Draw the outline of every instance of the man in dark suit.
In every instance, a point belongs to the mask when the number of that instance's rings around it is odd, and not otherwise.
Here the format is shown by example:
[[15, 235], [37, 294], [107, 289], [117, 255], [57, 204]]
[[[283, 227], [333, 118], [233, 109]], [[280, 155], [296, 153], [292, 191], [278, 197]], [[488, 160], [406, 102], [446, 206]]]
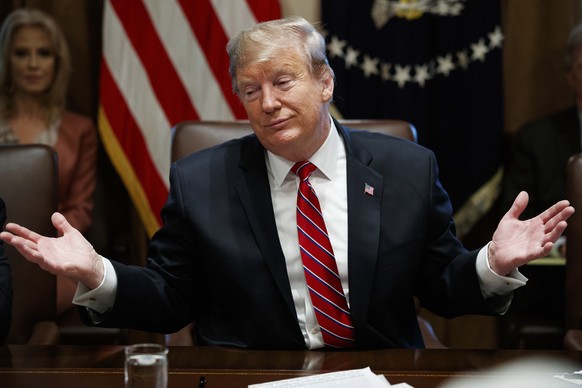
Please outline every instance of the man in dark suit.
[[[246, 109], [254, 134], [195, 154], [172, 165], [170, 194], [162, 213], [165, 225], [151, 239], [147, 268], [123, 265], [100, 257], [86, 240], [57, 212], [52, 221], [62, 237], [51, 240], [12, 223], [0, 237], [14, 246], [27, 258], [54, 273], [64, 274], [80, 282], [75, 301], [89, 324], [173, 333], [193, 320], [199, 344], [260, 348], [314, 349], [331, 346], [330, 337], [342, 340], [347, 348], [423, 347], [413, 296], [433, 312], [449, 317], [470, 313], [493, 314], [507, 310], [513, 290], [526, 282], [516, 268], [547, 253], [566, 226], [566, 220], [575, 210], [564, 200], [529, 221], [516, 219], [527, 205], [527, 194], [522, 192], [498, 226], [491, 243], [479, 251], [467, 252], [455, 236], [450, 201], [438, 178], [438, 168], [432, 151], [402, 139], [343, 128], [328, 114], [334, 87], [333, 72], [327, 62], [323, 37], [303, 18], [290, 18], [260, 24], [241, 33], [227, 44], [233, 87]], [[322, 299], [321, 282], [338, 292]], [[321, 272], [311, 267], [312, 261], [322, 262], [333, 257]], [[317, 169], [306, 178], [301, 170], [312, 163]], [[329, 327], [331, 321], [346, 330], [340, 336]], [[314, 211], [320, 207], [325, 226]], [[327, 314], [326, 307], [335, 307], [334, 313]], [[309, 245], [308, 237], [319, 243]]]
[[[528, 208], [520, 215], [523, 220], [535, 215], [558, 200], [566, 197], [568, 159], [573, 155], [581, 152], [582, 76], [582, 23], [575, 26], [571, 31], [567, 41], [564, 60], [564, 72], [565, 78], [573, 93], [575, 105], [538, 120], [528, 123], [519, 129], [511, 141], [501, 192], [500, 211], [505, 211], [511, 207], [514, 198], [520, 191], [527, 191], [530, 196]], [[556, 267], [552, 269], [535, 266], [523, 270], [538, 287], [534, 286], [523, 291], [518, 301], [514, 302], [513, 309], [504, 319], [508, 323], [509, 334], [507, 335], [508, 345], [516, 344], [519, 338], [522, 342], [526, 328], [534, 325], [545, 326], [547, 333], [558, 332], [558, 335], [549, 334], [539, 337], [543, 340], [550, 341], [561, 347], [563, 337], [561, 330], [564, 326], [564, 275], [563, 268]], [[556, 243], [548, 256], [566, 257], [566, 232]]]
[[[9, 331], [12, 314], [12, 281], [10, 267], [4, 248], [3, 241], [0, 240], [0, 343], [3, 343], [7, 336]], [[6, 209], [3, 201], [0, 197], [0, 230], [2, 230], [6, 221]]]
[[[521, 216], [525, 218], [536, 215], [539, 209], [545, 209], [548, 204], [554, 203], [557, 198], [565, 198], [566, 190], [566, 176], [568, 159], [573, 155], [581, 152], [581, 137], [580, 112], [577, 107], [572, 107], [553, 114], [541, 120], [527, 124], [517, 132], [513, 142], [510, 157], [507, 166], [502, 189], [502, 210], [506, 210], [512, 205], [512, 200], [520, 191], [525, 190], [530, 194], [530, 204]], [[579, 55], [582, 62], [582, 47]]]
[[513, 142], [509, 160], [507, 164], [502, 191], [502, 211], [508, 210], [519, 191], [527, 191], [530, 195], [530, 204], [521, 216], [525, 218], [533, 216], [565, 196], [566, 192], [566, 170], [568, 159], [573, 155], [581, 152], [582, 78], [582, 23], [573, 28], [568, 38], [564, 62], [565, 78], [572, 90], [575, 98], [575, 105], [567, 109], [553, 114], [540, 120], [527, 124], [517, 132]]

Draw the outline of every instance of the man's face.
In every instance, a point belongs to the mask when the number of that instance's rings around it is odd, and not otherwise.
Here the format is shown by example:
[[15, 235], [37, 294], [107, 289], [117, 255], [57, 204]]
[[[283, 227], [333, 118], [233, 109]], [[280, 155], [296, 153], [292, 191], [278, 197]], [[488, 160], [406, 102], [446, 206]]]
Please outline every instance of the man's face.
[[43, 93], [48, 90], [54, 78], [56, 58], [51, 45], [48, 35], [42, 28], [36, 27], [21, 27], [14, 33], [11, 44], [10, 57], [11, 74], [14, 82], [15, 88], [18, 93], [23, 93], [32, 95]]
[[333, 94], [333, 80], [329, 72], [321, 79], [313, 78], [304, 55], [298, 49], [280, 49], [270, 60], [258, 62], [251, 61], [237, 71], [237, 84], [240, 97], [254, 131], [262, 145], [273, 153], [291, 161], [297, 161], [309, 159], [325, 141], [330, 129], [328, 106]]

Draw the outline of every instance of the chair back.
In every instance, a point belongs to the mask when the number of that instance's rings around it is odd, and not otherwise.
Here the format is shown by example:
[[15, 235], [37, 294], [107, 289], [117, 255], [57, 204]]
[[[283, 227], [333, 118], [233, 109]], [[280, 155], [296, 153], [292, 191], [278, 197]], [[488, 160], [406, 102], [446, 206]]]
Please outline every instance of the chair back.
[[565, 320], [566, 329], [582, 329], [582, 154], [573, 155], [569, 160], [567, 170], [567, 198], [576, 211], [568, 221], [566, 247], [565, 294], [565, 311], [566, 315]]
[[418, 142], [417, 133], [416, 129], [413, 124], [403, 120], [373, 119], [345, 119], [339, 121], [341, 125], [356, 129], [382, 133], [393, 136], [404, 138], [415, 143]]
[[[171, 158], [173, 162], [187, 156], [192, 153], [224, 142], [233, 139], [242, 137], [252, 133], [252, 130], [247, 120], [241, 120], [239, 121], [187, 121], [179, 123], [172, 129], [172, 143]], [[405, 121], [399, 120], [339, 120], [340, 124], [357, 129], [380, 132], [394, 136], [405, 138], [411, 141], [417, 142], [417, 135], [415, 127], [411, 124]]]
[[[57, 208], [57, 198], [58, 192], [56, 154], [52, 148], [44, 145], [0, 145], [0, 196], [6, 204], [7, 222], [16, 222], [42, 235], [55, 236], [55, 231], [50, 219], [52, 214]], [[56, 278], [38, 266], [26, 260], [11, 245], [5, 244], [7, 256], [10, 262], [13, 282], [13, 304], [12, 321], [6, 344], [58, 344], [58, 329], [55, 322], [56, 310]]]

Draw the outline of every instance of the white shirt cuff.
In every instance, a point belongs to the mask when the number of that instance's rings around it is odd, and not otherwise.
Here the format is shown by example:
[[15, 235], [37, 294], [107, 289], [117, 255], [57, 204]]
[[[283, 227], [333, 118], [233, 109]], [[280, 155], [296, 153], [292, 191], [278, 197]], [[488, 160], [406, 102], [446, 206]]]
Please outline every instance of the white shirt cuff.
[[506, 276], [497, 275], [490, 267], [488, 257], [488, 249], [489, 243], [479, 251], [476, 262], [476, 269], [480, 285], [483, 295], [486, 299], [495, 296], [500, 296], [508, 294], [516, 289], [525, 285], [528, 279], [520, 273], [517, 268], [512, 271]]
[[113, 307], [115, 300], [117, 288], [117, 277], [113, 266], [109, 260], [101, 256], [99, 256], [102, 260], [104, 268], [104, 276], [100, 285], [96, 289], [91, 289], [82, 283], [79, 282], [76, 292], [73, 299], [74, 304], [87, 307], [100, 313], [104, 313]]

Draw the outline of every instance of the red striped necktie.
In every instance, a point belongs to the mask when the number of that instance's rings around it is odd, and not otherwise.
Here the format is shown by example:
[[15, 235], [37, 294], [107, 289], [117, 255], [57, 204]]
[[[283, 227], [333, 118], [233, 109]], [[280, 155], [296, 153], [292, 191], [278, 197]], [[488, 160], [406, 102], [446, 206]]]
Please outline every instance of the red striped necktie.
[[326, 347], [341, 348], [353, 347], [355, 343], [354, 329], [349, 309], [341, 283], [332, 247], [330, 242], [318, 199], [309, 181], [309, 177], [316, 168], [311, 162], [303, 161], [295, 164], [290, 170], [300, 178], [299, 189], [297, 199], [297, 222], [299, 242], [304, 271], [310, 296]]

